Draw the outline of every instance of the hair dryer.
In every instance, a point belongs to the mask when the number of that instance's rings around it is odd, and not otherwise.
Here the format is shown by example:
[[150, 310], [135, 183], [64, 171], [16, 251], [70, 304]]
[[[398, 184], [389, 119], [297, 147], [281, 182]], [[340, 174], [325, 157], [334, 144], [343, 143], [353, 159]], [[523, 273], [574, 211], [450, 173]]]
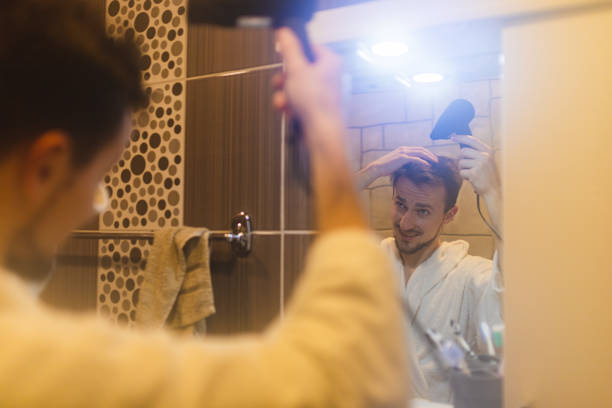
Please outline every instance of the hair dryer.
[[[434, 140], [450, 139], [452, 134], [463, 135], [473, 135], [469, 125], [475, 116], [475, 110], [472, 104], [468, 101], [464, 99], [456, 99], [447, 107], [438, 120], [431, 133], [430, 138]], [[480, 205], [480, 195], [476, 193], [477, 201], [477, 207], [479, 214], [487, 226], [501, 242], [502, 238], [495, 228], [489, 223], [483, 214]], [[464, 144], [460, 144], [460, 148], [470, 148], [470, 146]]]
[[[433, 140], [450, 139], [452, 134], [463, 135], [473, 135], [469, 125], [475, 116], [475, 110], [472, 104], [468, 101], [464, 99], [457, 99], [449, 104], [436, 123], [431, 133], [430, 138]], [[463, 148], [468, 146], [461, 144], [460, 147]]]

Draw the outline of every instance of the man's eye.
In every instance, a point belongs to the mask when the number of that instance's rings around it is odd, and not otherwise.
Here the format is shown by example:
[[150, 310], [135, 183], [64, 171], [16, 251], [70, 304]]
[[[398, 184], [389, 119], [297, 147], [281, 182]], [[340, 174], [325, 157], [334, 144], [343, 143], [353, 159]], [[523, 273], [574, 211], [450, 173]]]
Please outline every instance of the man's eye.
[[424, 209], [419, 209], [421, 210], [417, 210], [418, 215], [423, 216], [427, 216], [431, 213], [429, 211]]
[[395, 203], [397, 207], [401, 209], [405, 209], [406, 208], [401, 202], [397, 201]]

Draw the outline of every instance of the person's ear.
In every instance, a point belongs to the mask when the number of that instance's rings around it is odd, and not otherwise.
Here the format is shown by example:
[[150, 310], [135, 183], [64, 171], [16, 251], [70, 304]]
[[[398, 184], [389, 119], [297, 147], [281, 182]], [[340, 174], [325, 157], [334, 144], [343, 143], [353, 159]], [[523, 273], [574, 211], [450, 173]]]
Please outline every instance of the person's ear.
[[445, 225], [453, 221], [458, 211], [458, 207], [456, 204], [454, 207], [449, 210], [446, 214], [444, 218], [443, 224]]
[[71, 148], [70, 140], [67, 134], [62, 131], [49, 131], [40, 135], [34, 142], [29, 145], [25, 151], [24, 160], [22, 167], [22, 183], [26, 198], [33, 207], [37, 207], [46, 201], [49, 196], [55, 192], [59, 185], [65, 182], [72, 171]]

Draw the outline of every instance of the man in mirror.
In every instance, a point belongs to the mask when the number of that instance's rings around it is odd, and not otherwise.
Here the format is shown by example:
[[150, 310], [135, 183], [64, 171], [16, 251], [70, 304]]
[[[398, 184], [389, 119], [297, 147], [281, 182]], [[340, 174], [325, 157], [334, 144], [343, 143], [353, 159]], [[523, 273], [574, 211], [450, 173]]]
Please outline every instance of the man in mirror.
[[[458, 326], [468, 343], [477, 354], [487, 354], [479, 332], [480, 323], [484, 322], [490, 326], [502, 323], [502, 303], [503, 281], [499, 266], [502, 249], [500, 235], [497, 239], [497, 251], [493, 260], [469, 255], [469, 244], [464, 241], [442, 242], [440, 236], [444, 226], [453, 221], [458, 211], [457, 198], [464, 179], [469, 182], [486, 203], [496, 235], [501, 233], [501, 183], [493, 152], [486, 144], [474, 137], [465, 135], [454, 135], [452, 141], [462, 145], [458, 160], [443, 156], [438, 156], [422, 147], [401, 147], [371, 163], [358, 173], [358, 184], [362, 190], [380, 177], [390, 176], [393, 188], [391, 213], [393, 236], [384, 240], [381, 244], [394, 261], [404, 296], [415, 314], [409, 323], [414, 330], [415, 318], [423, 327], [434, 329], [449, 339], [454, 337], [450, 321]], [[451, 392], [448, 381], [436, 365], [428, 345], [411, 330], [412, 383], [416, 395], [432, 401], [447, 402], [451, 400]]]

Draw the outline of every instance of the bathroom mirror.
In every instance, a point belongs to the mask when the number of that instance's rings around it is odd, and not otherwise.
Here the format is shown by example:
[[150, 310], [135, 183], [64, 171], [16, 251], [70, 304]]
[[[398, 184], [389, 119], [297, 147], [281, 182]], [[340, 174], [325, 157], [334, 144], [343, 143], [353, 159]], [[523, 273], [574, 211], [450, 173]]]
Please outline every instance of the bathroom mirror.
[[[458, 159], [459, 145], [448, 140], [431, 140], [430, 134], [441, 114], [453, 100], [460, 98], [468, 100], [474, 106], [475, 116], [470, 125], [472, 134], [492, 149], [499, 161], [502, 146], [500, 136], [503, 65], [500, 24], [496, 20], [486, 19], [424, 28], [396, 37], [382, 35], [359, 38], [332, 43], [331, 47], [342, 56], [346, 71], [350, 76], [348, 131], [353, 167], [357, 171], [402, 146], [422, 146], [437, 154]], [[470, 244], [470, 254], [492, 259], [495, 248], [495, 236], [482, 219], [477, 208], [476, 195], [470, 182], [463, 182], [457, 202], [459, 209], [453, 221], [444, 226], [441, 237], [443, 241], [464, 240]], [[392, 204], [392, 185], [389, 177], [380, 177], [361, 192], [372, 228], [382, 237], [392, 236], [391, 208]], [[489, 220], [486, 205], [481, 203], [482, 213]]]
[[[489, 139], [498, 157], [503, 157], [504, 213], [504, 252], [503, 259], [505, 343], [504, 386], [505, 406], [598, 406], [609, 396], [609, 384], [596, 379], [607, 378], [609, 365], [600, 364], [601, 356], [606, 354], [609, 341], [596, 341], [599, 348], [590, 354], [578, 353], [573, 359], [571, 350], [593, 349], [584, 333], [602, 334], [600, 316], [591, 310], [599, 310], [609, 300], [609, 258], [604, 255], [583, 257], [575, 254], [598, 254], [593, 248], [608, 241], [609, 227], [605, 224], [610, 178], [602, 166], [606, 159], [596, 159], [609, 152], [610, 72], [610, 2], [593, 0], [433, 1], [424, 2], [380, 0], [319, 14], [310, 28], [314, 41], [329, 44], [348, 44], [345, 61], [354, 60], [358, 41], [378, 40], [373, 34], [400, 29], [390, 39], [410, 42], [422, 32], [443, 32], [445, 27], [477, 32], [479, 24], [500, 23], [496, 36], [468, 35], [470, 48], [446, 48], [447, 53], [460, 52], [457, 62], [476, 62], [478, 74], [430, 85], [428, 93], [418, 93], [414, 84], [401, 95], [397, 84], [390, 79], [372, 83], [365, 75], [359, 75], [360, 60], [347, 66], [354, 73], [349, 133], [353, 135], [356, 168], [395, 145], [394, 127], [422, 122], [424, 131], [413, 125], [413, 139], [427, 144], [427, 120], [434, 121], [444, 105], [455, 97], [463, 97], [475, 104], [476, 117], [472, 124], [473, 133]], [[390, 231], [383, 215], [389, 195], [389, 185], [382, 184], [365, 193], [372, 225], [384, 235]], [[476, 207], [465, 185], [455, 226], [466, 236], [489, 233], [474, 212], [465, 219], [461, 218]], [[383, 123], [356, 120], [373, 113], [390, 116]], [[574, 389], [578, 378], [587, 378], [579, 392], [562, 392]], [[393, 114], [401, 115], [402, 102], [405, 110], [403, 122], [390, 122]], [[445, 37], [443, 44], [458, 44], [459, 38], [454, 35]], [[574, 318], [568, 331], [568, 310]], [[535, 336], [534, 327], [548, 336]], [[479, 48], [491, 38], [490, 48]], [[409, 132], [400, 132], [403, 144]], [[426, 51], [436, 49], [430, 43]], [[452, 147], [433, 146], [438, 150]], [[587, 280], [582, 271], [589, 271]]]
[[[472, 136], [486, 147], [500, 175], [502, 146], [501, 128], [502, 87], [504, 64], [501, 21], [491, 17], [427, 23], [425, 18], [397, 25], [392, 17], [387, 25], [375, 23], [385, 19], [376, 15], [376, 1], [359, 7], [370, 10], [374, 16], [369, 24], [364, 19], [361, 31], [355, 24], [351, 34], [328, 31], [328, 45], [341, 56], [347, 76], [347, 134], [352, 164], [371, 228], [378, 234], [383, 248], [393, 252], [394, 265], [400, 279], [407, 308], [407, 320], [411, 325], [412, 387], [415, 397], [441, 403], [452, 403], [453, 391], [433, 360], [429, 347], [416, 332], [415, 320], [425, 329], [434, 330], [445, 338], [454, 339], [452, 321], [459, 324], [461, 335], [477, 354], [485, 353], [479, 333], [481, 323], [502, 331], [502, 293], [491, 288], [504, 286], [494, 258], [500, 242], [488, 224], [496, 225], [487, 208], [488, 200], [478, 197], [471, 182], [446, 172], [445, 181], [460, 187], [456, 203], [457, 213], [443, 198], [453, 195], [453, 188], [437, 181], [440, 194], [435, 197], [422, 192], [429, 187], [413, 183], [410, 177], [400, 176], [394, 184], [387, 172], [372, 171], [372, 162], [385, 166], [399, 149], [424, 148], [438, 156], [448, 158], [459, 167], [460, 145], [448, 139], [432, 140], [432, 130], [450, 104], [460, 98], [473, 105], [473, 118], [468, 120]], [[497, 202], [497, 209], [501, 208], [501, 196]], [[435, 207], [420, 210], [431, 203]], [[438, 236], [442, 244], [437, 247]]]

